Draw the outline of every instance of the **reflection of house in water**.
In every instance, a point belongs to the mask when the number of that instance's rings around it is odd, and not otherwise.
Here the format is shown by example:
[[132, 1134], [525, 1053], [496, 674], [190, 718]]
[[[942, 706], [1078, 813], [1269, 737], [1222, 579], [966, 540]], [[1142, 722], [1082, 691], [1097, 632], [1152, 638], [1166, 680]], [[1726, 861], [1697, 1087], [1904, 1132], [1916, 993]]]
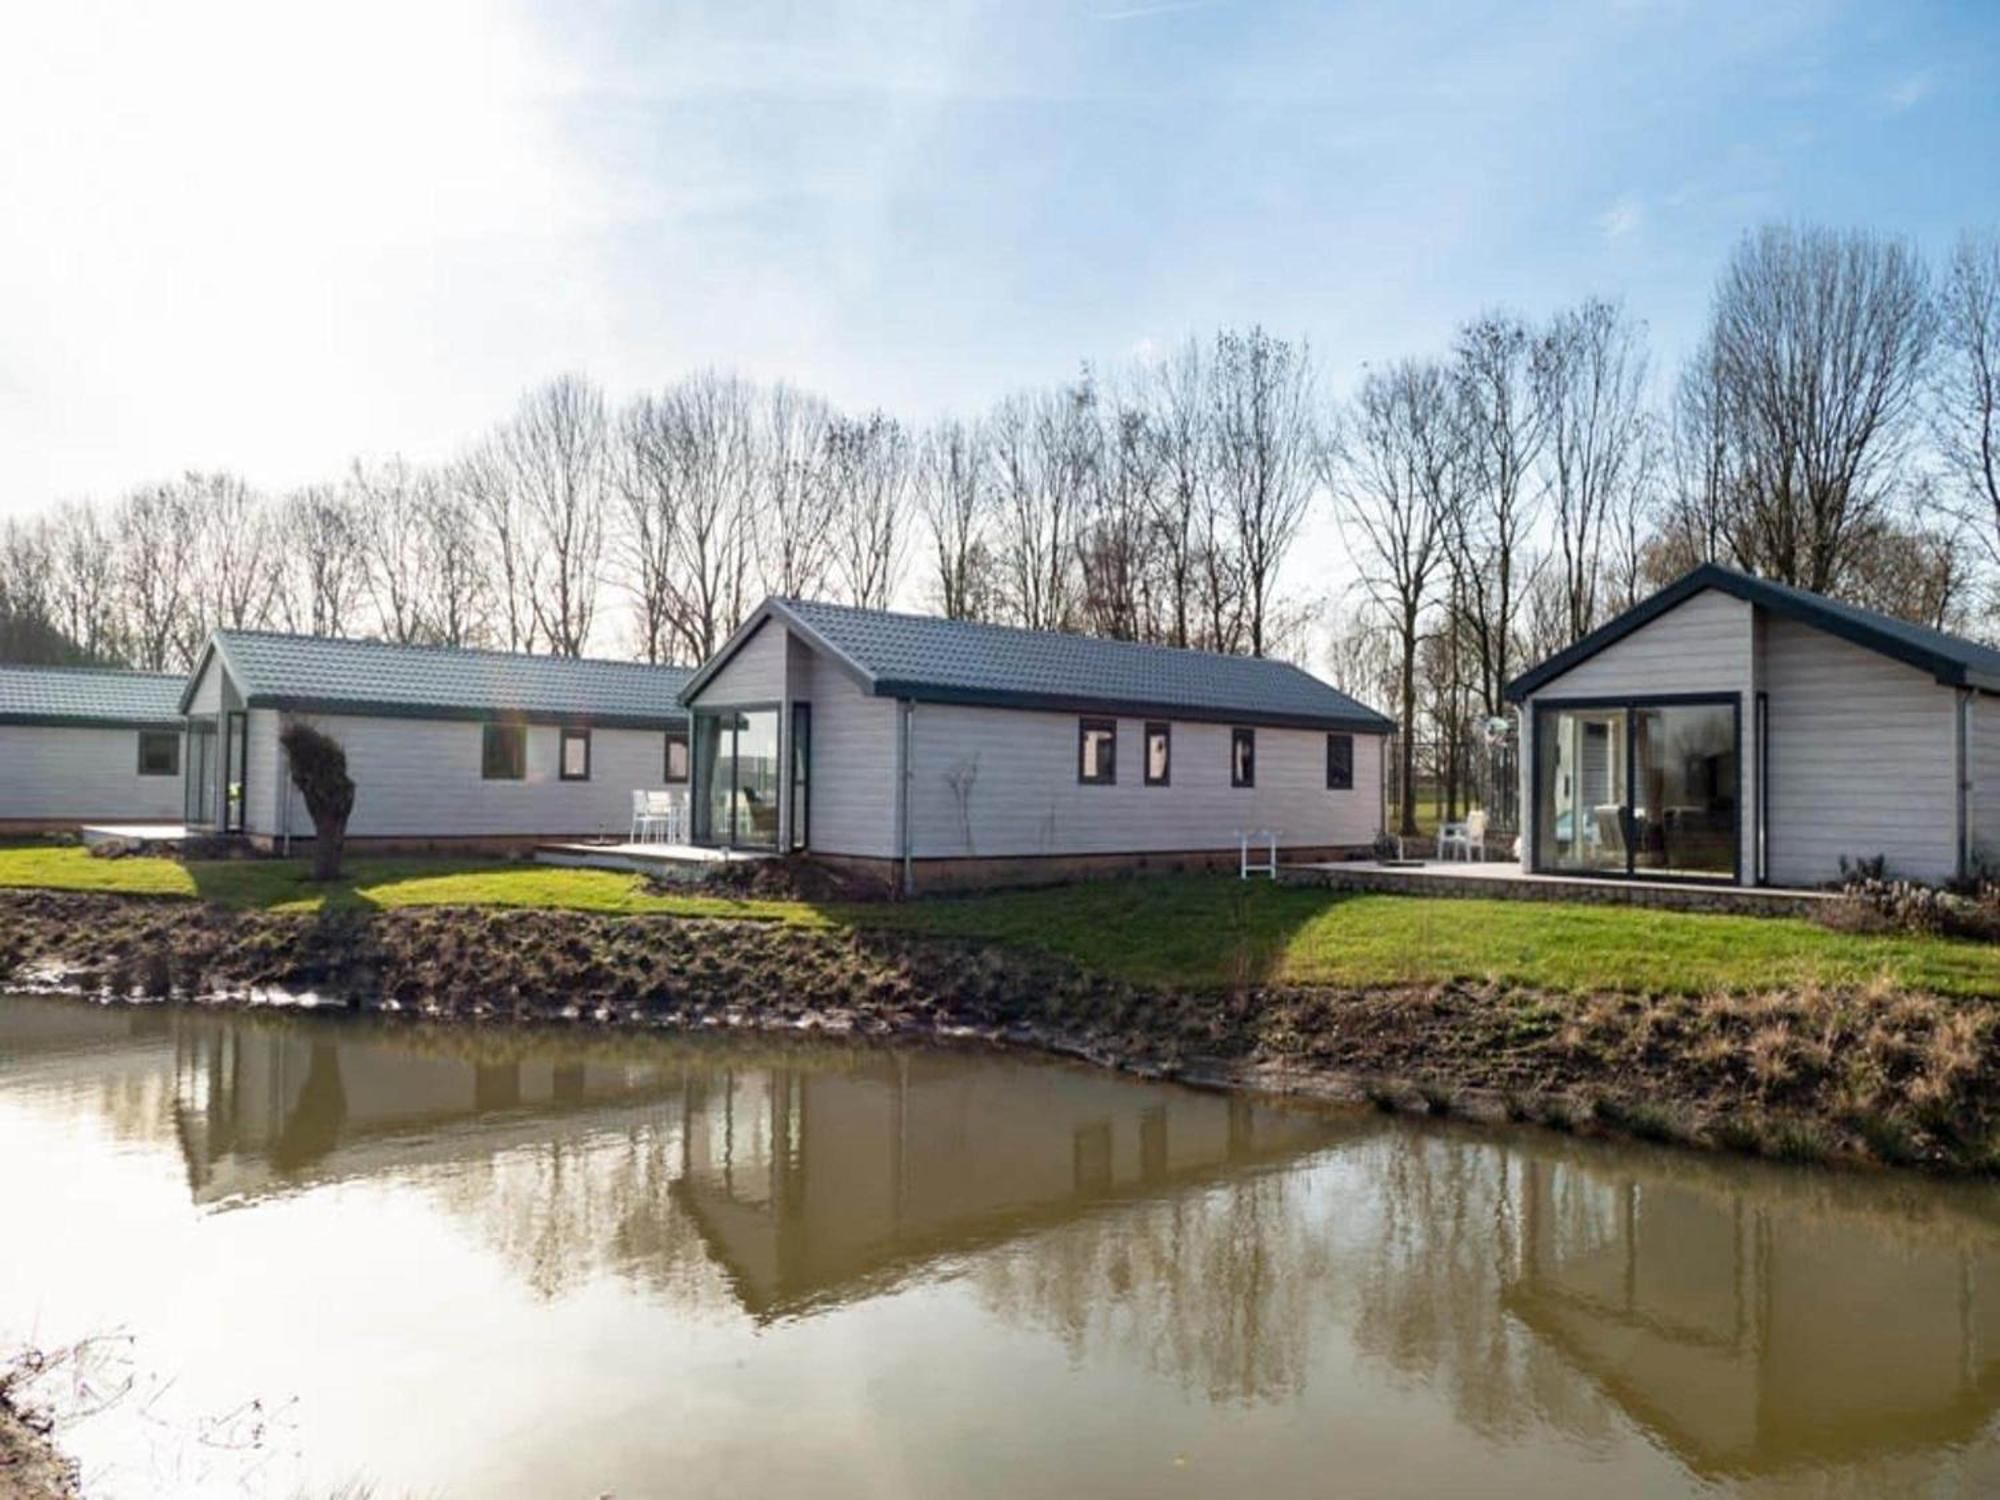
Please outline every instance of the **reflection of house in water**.
[[745, 1307], [764, 1318], [861, 1293], [916, 1260], [950, 1254], [1073, 1218], [1107, 1199], [1180, 1189], [1320, 1146], [1354, 1130], [1320, 1115], [1259, 1105], [1240, 1097], [1160, 1089], [1105, 1073], [996, 1059], [893, 1052], [843, 1074], [784, 1068], [717, 1075], [688, 1094], [683, 1173], [675, 1189], [730, 1272]]
[[1907, 1220], [1881, 1210], [1874, 1185], [1767, 1172], [1724, 1172], [1682, 1159], [1642, 1175], [1532, 1157], [1523, 1164], [1519, 1264], [1504, 1305], [1700, 1473], [1749, 1475], [1804, 1465], [1882, 1459], [1973, 1438], [2000, 1403], [2000, 1235], [1974, 1214]]
[[400, 1167], [482, 1159], [511, 1145], [547, 1140], [552, 1126], [634, 1128], [681, 1092], [683, 1059], [638, 1062], [594, 1057], [584, 1048], [533, 1044], [511, 1055], [466, 1035], [468, 1056], [445, 1045], [425, 1051], [411, 1037], [343, 1022], [299, 1020], [273, 1025], [187, 1023], [175, 1031], [176, 1118], [195, 1199], [206, 1202], [249, 1196]]

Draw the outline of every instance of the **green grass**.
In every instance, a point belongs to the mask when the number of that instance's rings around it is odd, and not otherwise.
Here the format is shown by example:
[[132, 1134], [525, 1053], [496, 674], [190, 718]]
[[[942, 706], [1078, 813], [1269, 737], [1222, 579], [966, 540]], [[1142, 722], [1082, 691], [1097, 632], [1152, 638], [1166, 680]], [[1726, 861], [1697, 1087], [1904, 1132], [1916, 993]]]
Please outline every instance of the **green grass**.
[[97, 860], [78, 847], [0, 847], [0, 887], [27, 887], [197, 898], [231, 907], [303, 912], [328, 907], [496, 906], [813, 922], [825, 920], [803, 904], [652, 891], [639, 876], [611, 871], [566, 869], [523, 862], [413, 857], [352, 857], [345, 862], [345, 879], [326, 887], [309, 882], [304, 861], [254, 859], [186, 862], [148, 857]]
[[195, 897], [240, 908], [510, 906], [863, 927], [984, 942], [1054, 955], [1143, 983], [1212, 986], [1240, 982], [1347, 985], [1489, 979], [1554, 990], [1694, 994], [1816, 985], [1829, 988], [1875, 984], [1954, 995], [2000, 995], [2000, 947], [1945, 939], [1836, 933], [1802, 919], [1725, 916], [1628, 908], [1336, 892], [1204, 876], [1157, 877], [881, 906], [840, 906], [657, 892], [633, 875], [496, 861], [354, 857], [337, 886], [313, 886], [296, 860], [180, 862], [148, 858], [94, 860], [78, 848], [0, 847], [0, 885]]

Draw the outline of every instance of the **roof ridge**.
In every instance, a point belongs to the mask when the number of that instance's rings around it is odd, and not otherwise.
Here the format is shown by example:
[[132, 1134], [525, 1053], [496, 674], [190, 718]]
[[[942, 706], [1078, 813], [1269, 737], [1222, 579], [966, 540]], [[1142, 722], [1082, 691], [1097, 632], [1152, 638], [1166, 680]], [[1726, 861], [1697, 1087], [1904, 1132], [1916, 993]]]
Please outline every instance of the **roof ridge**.
[[238, 627], [216, 627], [212, 633], [217, 637], [266, 639], [318, 644], [376, 648], [413, 653], [429, 653], [462, 657], [475, 656], [501, 660], [543, 662], [572, 666], [582, 665], [639, 668], [649, 670], [690, 672], [695, 669], [680, 663], [653, 663], [630, 658], [591, 656], [572, 657], [547, 653], [512, 651], [497, 648], [433, 643], [394, 642], [378, 638], [333, 636], [310, 633]]
[[175, 681], [185, 680], [186, 674], [137, 668], [90, 664], [69, 665], [54, 663], [24, 663], [0, 662], [0, 670], [26, 672], [69, 673], [89, 674], [104, 677], [123, 677], [150, 680]]
[[891, 610], [787, 596], [772, 596], [776, 602], [793, 608], [828, 609], [848, 614], [917, 622], [970, 630], [991, 631], [1019, 637], [1082, 642], [1094, 646], [1162, 652], [1234, 662], [1265, 662], [1303, 672], [1303, 668], [1284, 658], [1114, 637], [1094, 635], [1081, 631], [1012, 625], [1000, 622], [954, 619], [946, 616], [902, 610]]

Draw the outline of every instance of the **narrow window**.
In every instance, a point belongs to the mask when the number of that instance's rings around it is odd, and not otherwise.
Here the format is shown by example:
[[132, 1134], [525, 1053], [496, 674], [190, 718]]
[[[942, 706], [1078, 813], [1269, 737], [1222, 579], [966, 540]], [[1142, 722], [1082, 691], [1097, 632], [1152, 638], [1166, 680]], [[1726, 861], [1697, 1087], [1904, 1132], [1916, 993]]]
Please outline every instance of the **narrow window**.
[[1079, 754], [1078, 781], [1086, 785], [1115, 785], [1116, 721], [1106, 719], [1080, 719], [1079, 724]]
[[138, 756], [138, 775], [143, 776], [178, 776], [180, 768], [180, 734], [176, 731], [141, 731], [139, 735]]
[[1354, 742], [1352, 734], [1328, 734], [1327, 741], [1326, 784], [1329, 790], [1352, 790], [1354, 783], [1354, 767], [1353, 762]]
[[526, 757], [525, 726], [517, 724], [490, 724], [483, 725], [482, 775], [485, 780], [520, 780], [524, 778]]
[[663, 773], [663, 781], [668, 785], [688, 783], [690, 775], [690, 743], [689, 730], [684, 726], [666, 730]]
[[1255, 784], [1255, 733], [1253, 729], [1240, 727], [1232, 729], [1231, 748], [1231, 786], [1237, 788], [1252, 788]]
[[590, 777], [590, 762], [591, 740], [588, 728], [565, 728], [561, 731], [559, 774], [563, 781], [588, 781]]
[[1145, 758], [1144, 783], [1148, 786], [1166, 786], [1170, 784], [1170, 724], [1151, 721], [1145, 727]]

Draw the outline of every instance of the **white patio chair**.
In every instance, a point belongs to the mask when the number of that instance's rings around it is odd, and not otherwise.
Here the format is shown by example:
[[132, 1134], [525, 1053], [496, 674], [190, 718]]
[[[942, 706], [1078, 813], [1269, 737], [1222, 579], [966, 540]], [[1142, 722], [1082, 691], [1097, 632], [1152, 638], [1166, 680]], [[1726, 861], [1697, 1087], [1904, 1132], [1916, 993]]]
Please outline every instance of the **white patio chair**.
[[1487, 818], [1483, 810], [1473, 810], [1463, 821], [1443, 824], [1438, 837], [1438, 856], [1441, 860], [1461, 857], [1469, 862], [1483, 858]]
[[665, 818], [657, 808], [654, 800], [659, 794], [640, 789], [632, 792], [632, 819], [629, 842], [638, 843], [649, 842], [655, 832], [665, 833]]
[[648, 792], [649, 817], [657, 828], [660, 842], [672, 844], [683, 844], [687, 842], [687, 803], [685, 794], [677, 789]]

